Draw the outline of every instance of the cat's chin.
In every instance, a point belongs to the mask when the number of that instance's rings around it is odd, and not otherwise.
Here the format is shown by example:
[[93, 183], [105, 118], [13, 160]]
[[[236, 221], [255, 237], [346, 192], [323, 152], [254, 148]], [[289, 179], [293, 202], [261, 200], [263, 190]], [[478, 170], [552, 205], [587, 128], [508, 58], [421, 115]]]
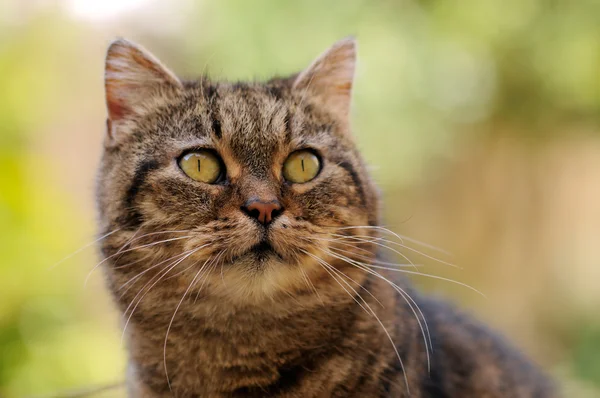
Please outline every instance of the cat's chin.
[[232, 259], [229, 263], [233, 266], [249, 267], [255, 269], [269, 266], [270, 265], [280, 264], [284, 262], [284, 258], [267, 242], [262, 242], [253, 246], [246, 252]]
[[255, 254], [249, 253], [238, 258], [230, 264], [230, 267], [234, 267], [243, 271], [253, 273], [259, 273], [269, 268], [282, 265], [282, 260], [277, 256], [273, 254], [261, 255], [260, 256]]
[[211, 281], [208, 295], [244, 306], [251, 305], [262, 305], [268, 302], [272, 302], [273, 298], [281, 294], [288, 296], [294, 292], [306, 289], [306, 280], [303, 273], [300, 269], [301, 265], [295, 262], [289, 262], [272, 250], [253, 250], [248, 251], [231, 261], [224, 262], [211, 276]]
[[249, 248], [246, 252], [236, 256], [229, 261], [230, 264], [235, 265], [259, 265], [263, 266], [271, 263], [284, 262], [283, 257], [268, 241], [264, 240]]

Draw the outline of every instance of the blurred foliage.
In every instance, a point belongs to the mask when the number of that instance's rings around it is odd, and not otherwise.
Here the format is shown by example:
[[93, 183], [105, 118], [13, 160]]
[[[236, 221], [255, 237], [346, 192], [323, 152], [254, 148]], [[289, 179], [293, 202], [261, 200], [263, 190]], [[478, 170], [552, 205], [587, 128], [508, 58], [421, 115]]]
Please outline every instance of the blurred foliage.
[[586, 326], [580, 330], [579, 335], [576, 340], [573, 362], [575, 366], [576, 373], [582, 377], [592, 382], [597, 386], [600, 387], [600, 357], [600, 325], [598, 324]]
[[403, 231], [452, 250], [466, 270], [451, 277], [491, 291], [489, 302], [473, 303], [473, 297], [439, 284], [421, 284], [429, 290], [440, 291], [464, 303], [519, 342], [560, 378], [569, 396], [590, 397], [600, 394], [600, 337], [597, 321], [598, 295], [589, 275], [599, 269], [598, 228], [590, 222], [590, 214], [599, 214], [597, 179], [600, 162], [600, 2], [593, 0], [464, 0], [460, 2], [425, 0], [382, 1], [352, 0], [287, 2], [271, 0], [142, 2], [141, 9], [102, 20], [71, 13], [68, 1], [47, 2], [7, 0], [0, 8], [0, 396], [23, 396], [122, 380], [124, 361], [116, 315], [96, 272], [85, 290], [83, 283], [98, 258], [90, 247], [52, 268], [61, 258], [94, 240], [93, 178], [103, 132], [102, 63], [107, 42], [120, 34], [144, 44], [184, 77], [207, 73], [216, 78], [251, 79], [296, 72], [334, 41], [351, 33], [358, 37], [360, 58], [355, 94], [355, 125], [357, 140], [385, 194], [388, 220]]

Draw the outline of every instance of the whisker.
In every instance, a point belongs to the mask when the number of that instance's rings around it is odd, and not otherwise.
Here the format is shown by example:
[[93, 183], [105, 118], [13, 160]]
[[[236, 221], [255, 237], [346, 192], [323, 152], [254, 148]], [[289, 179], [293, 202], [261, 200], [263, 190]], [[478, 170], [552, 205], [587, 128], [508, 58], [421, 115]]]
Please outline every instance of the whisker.
[[331, 270], [353, 282], [358, 286], [367, 292], [373, 299], [377, 301], [382, 308], [384, 308], [384, 305], [367, 289], [359, 283], [340, 270], [329, 264], [331, 268]]
[[[404, 377], [408, 394], [410, 395], [410, 392], [408, 379], [402, 359], [394, 341], [382, 322], [377, 315], [369, 305], [351, 285], [346, 281], [342, 279], [349, 288], [353, 290], [356, 295], [361, 299], [368, 309], [367, 313], [370, 313], [378, 322], [387, 336], [394, 349], [399, 361]], [[338, 283], [361, 307], [366, 310], [350, 292], [349, 292], [336, 280], [334, 276], [330, 272], [330, 274]], [[317, 256], [313, 256], [310, 252], [302, 250], [307, 254], [317, 259], [323, 260]], [[335, 268], [326, 262], [323, 262], [330, 268], [334, 269]], [[326, 269], [325, 267], [322, 268]]]
[[[333, 246], [331, 246], [330, 249], [335, 249], [346, 253], [355, 255], [364, 259], [381, 265], [385, 265], [401, 267], [418, 267], [423, 265], [421, 264], [402, 264], [386, 262], [375, 259], [372, 259], [366, 256], [346, 250], [341, 249]], [[309, 238], [303, 238], [306, 240], [324, 240], [334, 242], [337, 244], [339, 244], [361, 250], [361, 251], [365, 251], [370, 254], [373, 252], [355, 246], [349, 243], [340, 242], [335, 239], [326, 239], [311, 237]]]
[[354, 255], [366, 261], [369, 261], [376, 264], [392, 266], [397, 267], [408, 267], [412, 268], [422, 266], [421, 264], [408, 264], [396, 263], [386, 262], [375, 259], [370, 258], [365, 256], [354, 253], [348, 250], [344, 250], [333, 246], [329, 249], [339, 251], [347, 254]]
[[163, 350], [163, 363], [168, 385], [171, 392], [172, 390], [167, 368], [166, 351], [167, 343], [168, 339], [168, 335], [172, 326], [175, 317], [179, 309], [187, 294], [194, 284], [196, 280], [202, 271], [205, 267], [208, 261], [208, 258], [197, 272], [184, 293], [181, 299], [177, 305], [169, 323], [166, 333]]
[[220, 272], [221, 276], [221, 280], [224, 286], [227, 284], [225, 284], [224, 273], [224, 266], [225, 262], [221, 262], [221, 267]]
[[141, 229], [141, 227], [139, 227], [127, 240], [117, 251], [116, 253], [118, 254], [119, 253], [135, 238], [140, 231]]
[[[374, 243], [385, 248], [388, 245], [378, 244], [377, 240], [382, 240], [385, 242], [405, 247], [407, 246], [385, 239], [380, 239], [376, 237], [366, 236], [352, 236], [336, 234], [331, 234], [338, 237], [334, 239], [329, 239], [317, 238], [317, 240], [323, 239], [324, 240], [334, 241], [335, 243], [347, 246], [356, 247], [345, 242], [349, 240], [355, 240], [359, 242]], [[431, 338], [425, 318], [422, 312], [414, 300], [398, 286], [377, 273], [378, 277], [384, 278], [388, 283], [392, 284], [395, 290], [400, 294], [410, 307], [418, 321], [425, 339], [425, 333], [421, 324], [418, 316], [409, 300], [416, 306], [425, 323], [425, 329], [427, 329], [427, 335], [430, 342], [425, 341], [426, 349], [428, 345], [432, 348]], [[414, 273], [409, 271], [396, 269], [392, 269], [371, 264], [366, 264], [361, 262], [362, 266], [374, 268], [379, 268], [393, 270], [400, 272]], [[457, 281], [453, 281], [447, 278], [435, 276], [430, 276], [439, 279], [451, 281], [470, 288], [483, 295], [482, 293], [467, 285]], [[355, 253], [335, 247], [330, 247], [330, 249], [351, 254], [363, 258], [360, 254]], [[407, 248], [437, 261], [441, 261], [418, 251], [412, 248]], [[352, 260], [338, 253], [336, 253], [346, 259], [338, 257], [344, 261]], [[414, 274], [425, 276], [429, 276], [428, 274], [423, 274], [415, 271]], [[384, 263], [377, 260], [369, 260], [374, 263]], [[396, 266], [396, 264], [391, 264], [387, 263], [381, 265], [389, 265]], [[369, 269], [363, 269], [368, 272], [375, 272]], [[335, 257], [335, 254], [325, 250]], [[345, 241], [341, 243], [338, 239]], [[454, 266], [453, 264], [447, 263], [449, 265]]]
[[340, 227], [334, 226], [323, 226], [329, 228], [336, 228], [341, 230], [362, 228], [367, 229], [374, 229], [383, 231], [396, 237], [402, 242], [405, 240], [419, 245], [446, 255], [451, 256], [451, 253], [443, 249], [404, 235], [399, 234], [385, 227], [381, 226], [344, 226]]
[[[223, 254], [224, 254], [225, 250], [223, 250], [217, 254], [211, 261], [208, 265], [209, 269], [208, 268], [205, 274], [206, 274], [215, 269], [218, 262]], [[198, 290], [196, 294], [194, 301], [195, 304], [199, 297], [200, 293], [207, 279], [208, 278], [204, 278], [204, 280]]]
[[315, 286], [310, 279], [308, 275], [302, 267], [303, 266], [299, 266], [299, 268], [307, 285], [309, 289], [312, 289], [319, 300], [323, 306], [325, 305]]
[[112, 255], [106, 257], [98, 263], [90, 270], [85, 279], [84, 286], [87, 286], [88, 281], [92, 274], [99, 266], [115, 256], [136, 250], [157, 245], [163, 243], [184, 239], [190, 238], [193, 236], [183, 236], [185, 237], [180, 237], [163, 240], [135, 247], [121, 251], [118, 251]]
[[453, 254], [452, 253], [448, 251], [438, 247], [409, 237], [405, 235], [396, 235], [403, 241], [405, 241], [416, 244], [423, 247], [437, 252], [443, 254], [447, 256], [452, 256]]
[[119, 231], [122, 228], [118, 228], [104, 235], [103, 235], [97, 239], [83, 246], [72, 253], [63, 258], [49, 267], [48, 270], [51, 270], [86, 249], [92, 246], [98, 242]]
[[165, 276], [180, 263], [200, 249], [195, 249], [193, 251], [182, 258], [177, 260], [156, 275], [138, 292], [129, 305], [123, 313], [123, 315], [126, 315], [128, 311], [136, 300], [136, 299], [144, 290], [147, 285], [151, 283], [153, 279], [159, 275], [161, 275], [144, 293], [137, 302], [131, 311], [125, 324], [121, 338], [121, 341], [123, 341], [126, 329], [132, 316], [136, 309], [143, 299], [152, 288], [161, 281], [164, 276]]
[[[405, 255], [397, 250], [394, 249], [384, 244], [378, 242], [370, 241], [364, 241], [370, 243], [371, 243], [389, 250], [397, 254], [403, 258], [407, 261], [416, 269], [418, 269], [410, 259]], [[354, 238], [359, 241], [360, 241], [361, 238], [357, 237], [352, 237]], [[333, 234], [331, 235], [338, 236], [345, 236], [343, 235]]]
[[400, 272], [410, 274], [416, 275], [442, 280], [462, 286], [467, 288], [477, 293], [486, 299], [488, 297], [480, 291], [473, 287], [465, 283], [457, 281], [452, 279], [434, 275], [402, 269], [390, 268], [382, 266], [372, 265], [368, 265], [369, 267], [389, 270], [390, 271]]
[[[194, 250], [195, 249], [191, 249], [191, 250], [186, 251], [177, 255], [173, 256], [154, 265], [146, 269], [139, 273], [134, 277], [133, 277], [126, 282], [117, 289], [117, 291], [119, 291], [126, 286], [138, 279], [146, 273], [151, 270], [159, 266], [172, 260], [177, 259], [184, 256], [190, 252]], [[124, 291], [121, 295], [121, 297], [127, 292], [132, 285]]]
[[346, 242], [349, 239], [335, 238], [326, 238], [311, 236], [313, 237], [302, 237], [301, 239], [307, 240], [311, 240], [328, 242], [332, 242], [346, 245], [351, 246], [360, 251], [370, 254], [373, 252], [369, 250]]
[[152, 253], [148, 253], [148, 254], [134, 261], [122, 265], [114, 266], [113, 269], [120, 269], [132, 266], [133, 265], [137, 264], [150, 258], [153, 256]]
[[[430, 357], [429, 352], [432, 347], [431, 337], [428, 325], [425, 316], [418, 305], [406, 291], [393, 282], [376, 272], [364, 267], [369, 265], [354, 260], [342, 255], [337, 255], [331, 252], [325, 251], [330, 255], [341, 260], [357, 267], [362, 270], [371, 274], [385, 281], [393, 287], [401, 296], [408, 305], [415, 317], [417, 321], [423, 337], [427, 356], [428, 370], [430, 370]], [[423, 319], [424, 327], [417, 313], [418, 312]], [[417, 312], [411, 303], [412, 302], [417, 310]]]
[[140, 240], [149, 236], [171, 233], [189, 233], [193, 231], [191, 230], [166, 230], [164, 231], [158, 231], [147, 233], [145, 234], [130, 240], [129, 244], [136, 241]]
[[[350, 259], [340, 253], [345, 253], [350, 254], [356, 257], [366, 259], [370, 262], [377, 263], [384, 263], [377, 260], [372, 260], [358, 253], [356, 253], [331, 245], [330, 249], [335, 250], [336, 254], [326, 249], [327, 253], [343, 261], [348, 262], [369, 273], [373, 274], [389, 283], [400, 295], [408, 305], [417, 320], [423, 336], [428, 359], [428, 369], [430, 369], [429, 349], [433, 347], [429, 330], [425, 317], [418, 305], [407, 292], [391, 281], [369, 268], [378, 268], [392, 270], [436, 278], [451, 281], [470, 288], [481, 294], [482, 293], [463, 283], [440, 277], [388, 267], [397, 265], [387, 263], [382, 266], [373, 265]], [[387, 239], [379, 237], [361, 235], [355, 236], [350, 235], [330, 234], [336, 238], [331, 239], [319, 238], [309, 238], [313, 240], [333, 242], [338, 245], [348, 246], [354, 249], [363, 249], [349, 243], [353, 241], [374, 244], [378, 246], [386, 248], [400, 255], [404, 258], [408, 260], [406, 256], [391, 248], [387, 245], [381, 242], [397, 245], [439, 262], [455, 267], [455, 265], [425, 254], [418, 250], [397, 242]], [[421, 317], [425, 326], [426, 332], [421, 321]], [[376, 228], [374, 229], [387, 230], [383, 228]], [[355, 228], [353, 227], [348, 227], [343, 229]], [[393, 232], [387, 231], [396, 236]], [[397, 236], [401, 241], [401, 237]]]
[[[386, 269], [392, 271], [401, 272], [433, 278], [443, 280], [463, 286], [468, 288], [481, 295], [482, 296], [488, 298], [484, 294], [475, 288], [467, 284], [451, 279], [439, 276], [428, 274], [423, 273], [416, 271], [411, 271], [403, 269], [389, 268], [389, 267], [374, 265], [369, 265], [367, 266], [382, 269]], [[388, 264], [382, 264], [385, 265], [390, 265]], [[396, 243], [395, 241], [391, 243]], [[395, 264], [391, 264], [392, 266]]]
[[[190, 269], [196, 266], [199, 261], [196, 261], [189, 266], [178, 272], [166, 278], [165, 280], [168, 280], [176, 277], [186, 272]], [[200, 247], [201, 248], [202, 248], [209, 245], [210, 244], [207, 244]]]
[[356, 298], [356, 297], [350, 294], [348, 290], [345, 289], [337, 279], [331, 272], [330, 269], [331, 265], [329, 264], [319, 257], [309, 252], [302, 249], [300, 249], [301, 251], [310, 256], [314, 258], [333, 279], [339, 284], [342, 289], [346, 291], [355, 302], [368, 314], [369, 312]]
[[383, 231], [391, 234], [395, 236], [402, 241], [403, 239], [401, 236], [390, 230], [384, 227], [380, 226], [344, 226], [340, 227], [332, 226], [327, 227], [326, 225], [326, 228], [334, 228], [339, 230], [356, 229], [373, 229]]
[[372, 243], [379, 246], [390, 250], [399, 255], [411, 263], [416, 270], [416, 266], [407, 256], [400, 252], [391, 248], [385, 244], [376, 242], [376, 241], [380, 241], [400, 246], [406, 249], [417, 253], [425, 257], [435, 261], [455, 268], [462, 269], [462, 268], [456, 265], [437, 258], [400, 243], [383, 238], [375, 238], [368, 236], [351, 236], [335, 234], [331, 235], [350, 240], [355, 240], [359, 242]]
[[383, 239], [384, 242], [397, 245], [411, 251], [416, 253], [422, 256], [440, 263], [446, 265], [450, 266], [455, 268], [462, 269], [462, 268], [454, 264], [445, 261], [427, 254], [411, 247], [405, 245], [391, 240], [385, 239]]
[[[115, 254], [114, 252], [114, 256], [116, 256], [120, 254], [130, 243], [137, 235], [140, 231], [142, 227], [139, 227], [126, 241], [122, 246], [121, 245]], [[84, 283], [84, 286], [86, 286], [88, 278], [89, 278], [91, 274], [94, 270], [97, 267], [105, 260], [103, 259], [97, 264], [92, 268], [86, 277], [86, 279]], [[120, 260], [121, 256], [120, 256], [114, 261], [117, 262]]]

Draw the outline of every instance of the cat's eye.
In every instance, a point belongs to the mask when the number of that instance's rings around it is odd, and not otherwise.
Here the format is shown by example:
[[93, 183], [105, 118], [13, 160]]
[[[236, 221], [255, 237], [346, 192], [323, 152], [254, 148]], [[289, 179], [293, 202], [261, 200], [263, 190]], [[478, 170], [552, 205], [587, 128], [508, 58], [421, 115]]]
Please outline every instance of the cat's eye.
[[320, 170], [321, 166], [319, 158], [312, 150], [298, 150], [289, 155], [289, 156], [284, 163], [283, 168], [283, 175], [286, 180], [293, 183], [305, 183], [310, 181], [316, 177]]
[[200, 151], [189, 152], [179, 159], [179, 165], [186, 175], [187, 175], [194, 180], [210, 184], [212, 184], [218, 181], [222, 174], [222, 162], [214, 152], [207, 150], [198, 150]]

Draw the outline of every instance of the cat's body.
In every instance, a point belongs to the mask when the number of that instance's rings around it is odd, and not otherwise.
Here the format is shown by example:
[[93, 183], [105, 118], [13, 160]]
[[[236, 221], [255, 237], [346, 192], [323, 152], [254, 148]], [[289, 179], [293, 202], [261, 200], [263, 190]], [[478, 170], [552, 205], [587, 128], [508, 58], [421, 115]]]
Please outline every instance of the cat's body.
[[422, 398], [470, 397], [551, 397], [549, 386], [527, 361], [487, 330], [443, 303], [423, 299], [411, 292], [426, 317], [433, 344], [430, 371], [422, 333], [413, 313], [402, 297], [381, 280], [372, 280], [364, 286], [377, 296], [383, 307], [367, 294], [362, 296], [383, 322], [402, 359], [402, 366], [390, 341], [380, 324], [373, 321], [373, 317], [351, 300], [332, 306], [323, 306], [318, 300], [301, 307], [290, 298], [261, 307], [235, 308], [215, 302], [195, 303], [193, 311], [178, 313], [178, 320], [170, 330], [166, 361], [174, 395], [169, 391], [164, 368], [164, 337], [178, 299], [163, 302], [164, 311], [152, 318], [152, 327], [146, 326], [143, 310], [131, 320], [142, 327], [131, 325], [130, 345], [135, 375], [131, 388], [136, 392], [133, 396], [262, 397], [414, 397]]
[[[380, 260], [380, 236], [387, 232], [379, 227], [378, 195], [351, 138], [348, 116], [355, 56], [354, 40], [342, 40], [299, 75], [264, 83], [182, 82], [146, 52], [126, 41], [117, 41], [109, 48], [106, 77], [109, 129], [99, 180], [98, 198], [102, 231], [109, 235], [101, 241], [108, 284], [124, 317], [130, 357], [128, 383], [132, 397], [331, 397], [554, 397], [548, 381], [526, 360], [487, 329], [443, 303], [419, 296], [393, 269]], [[186, 168], [190, 154], [198, 159], [197, 170]]]

